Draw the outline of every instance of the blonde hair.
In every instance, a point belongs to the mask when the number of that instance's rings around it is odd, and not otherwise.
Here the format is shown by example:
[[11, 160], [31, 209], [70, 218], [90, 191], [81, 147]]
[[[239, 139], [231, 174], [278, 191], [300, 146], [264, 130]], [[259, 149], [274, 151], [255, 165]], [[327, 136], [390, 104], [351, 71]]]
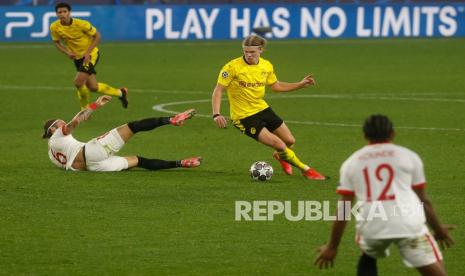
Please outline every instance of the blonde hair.
[[259, 46], [263, 48], [265, 48], [267, 41], [266, 39], [258, 35], [253, 34], [248, 36], [243, 40], [242, 45], [243, 47], [248, 46]]

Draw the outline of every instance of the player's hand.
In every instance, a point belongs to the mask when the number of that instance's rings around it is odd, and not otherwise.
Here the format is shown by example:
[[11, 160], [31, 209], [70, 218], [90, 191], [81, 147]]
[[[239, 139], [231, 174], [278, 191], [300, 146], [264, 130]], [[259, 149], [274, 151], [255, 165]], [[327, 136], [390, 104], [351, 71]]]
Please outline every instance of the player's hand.
[[67, 55], [70, 59], [75, 59], [76, 58], [76, 54], [72, 52], [68, 52]]
[[303, 88], [310, 87], [308, 86], [315, 85], [316, 82], [315, 81], [312, 74], [308, 74], [310, 75], [305, 76], [301, 82]]
[[84, 58], [83, 63], [84, 65], [88, 65], [90, 61], [90, 55], [88, 54], [84, 54]]
[[319, 267], [319, 269], [333, 267], [333, 263], [335, 258], [337, 254], [337, 249], [332, 248], [327, 245], [323, 245], [317, 249], [317, 252], [319, 252], [319, 254], [316, 258], [314, 262], [314, 265]]
[[111, 96], [106, 95], [102, 95], [104, 96], [101, 96], [97, 99], [95, 103], [100, 107], [106, 104], [107, 103], [112, 99]]
[[218, 127], [221, 128], [226, 128], [227, 126], [227, 121], [225, 117], [221, 115], [217, 116], [213, 119]]
[[455, 244], [454, 240], [449, 236], [449, 230], [452, 230], [456, 228], [456, 226], [454, 225], [443, 224], [445, 225], [441, 225], [441, 229], [439, 231], [435, 231], [434, 236], [435, 238], [438, 242], [442, 250], [443, 249], [448, 248]]

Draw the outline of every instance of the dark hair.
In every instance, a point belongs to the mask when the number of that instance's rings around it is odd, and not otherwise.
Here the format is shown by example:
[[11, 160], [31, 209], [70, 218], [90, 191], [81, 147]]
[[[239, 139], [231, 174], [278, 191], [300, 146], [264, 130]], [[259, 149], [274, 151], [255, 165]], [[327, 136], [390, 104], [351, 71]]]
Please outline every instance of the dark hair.
[[57, 12], [59, 8], [67, 8], [69, 12], [70, 10], [71, 12], [71, 7], [68, 3], [62, 2], [58, 3], [55, 6], [55, 12]]
[[366, 119], [363, 127], [363, 131], [367, 139], [371, 142], [385, 142], [391, 140], [393, 136], [394, 131], [392, 122], [390, 120], [387, 116], [379, 114], [374, 114], [376, 115], [372, 115]]
[[51, 119], [47, 121], [46, 121], [43, 127], [44, 131], [44, 134], [43, 132], [42, 138], [50, 138], [52, 134], [50, 130], [49, 131], [50, 126], [58, 119]]

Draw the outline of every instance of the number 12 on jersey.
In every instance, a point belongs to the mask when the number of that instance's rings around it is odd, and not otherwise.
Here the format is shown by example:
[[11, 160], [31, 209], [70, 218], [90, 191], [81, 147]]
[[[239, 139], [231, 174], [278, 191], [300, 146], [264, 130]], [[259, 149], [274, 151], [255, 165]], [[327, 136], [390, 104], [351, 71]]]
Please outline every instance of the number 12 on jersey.
[[365, 167], [363, 170], [364, 177], [366, 190], [366, 200], [370, 203], [375, 195], [372, 195], [372, 190], [380, 190], [378, 189], [373, 189], [372, 182], [373, 176], [377, 181], [376, 185], [381, 185], [382, 190], [376, 200], [379, 201], [394, 200], [395, 196], [391, 190], [391, 185], [394, 178], [394, 170], [391, 165], [386, 163], [382, 163], [375, 168], [374, 171], [370, 171], [368, 167]]

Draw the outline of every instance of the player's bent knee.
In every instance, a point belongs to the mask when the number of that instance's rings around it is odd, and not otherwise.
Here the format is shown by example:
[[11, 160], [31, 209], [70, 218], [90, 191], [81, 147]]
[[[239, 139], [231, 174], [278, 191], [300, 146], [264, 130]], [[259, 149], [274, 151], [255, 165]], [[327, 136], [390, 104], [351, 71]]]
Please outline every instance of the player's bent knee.
[[124, 142], [127, 142], [134, 134], [131, 130], [127, 124], [126, 124], [117, 128], [117, 131], [121, 138], [122, 138]]
[[85, 84], [85, 82], [77, 81], [75, 81], [74, 84], [75, 87], [79, 89], [81, 87]]
[[98, 162], [90, 162], [87, 164], [87, 168], [89, 171], [108, 172], [113, 172], [125, 170], [129, 168], [129, 163], [127, 159], [123, 157], [117, 156], [111, 156], [106, 159]]
[[286, 140], [285, 142], [288, 147], [292, 147], [295, 143], [296, 142], [294, 137], [293, 137], [286, 139]]
[[277, 141], [273, 144], [273, 148], [277, 150], [278, 151], [283, 151], [287, 148], [286, 144], [282, 141]]
[[447, 274], [442, 264], [438, 262], [436, 262], [436, 263], [421, 267], [418, 267], [417, 269], [422, 275], [429, 276], [446, 276]]
[[128, 169], [132, 168], [137, 166], [139, 161], [137, 156], [125, 156], [127, 157], [123, 157], [127, 160], [128, 164]]

